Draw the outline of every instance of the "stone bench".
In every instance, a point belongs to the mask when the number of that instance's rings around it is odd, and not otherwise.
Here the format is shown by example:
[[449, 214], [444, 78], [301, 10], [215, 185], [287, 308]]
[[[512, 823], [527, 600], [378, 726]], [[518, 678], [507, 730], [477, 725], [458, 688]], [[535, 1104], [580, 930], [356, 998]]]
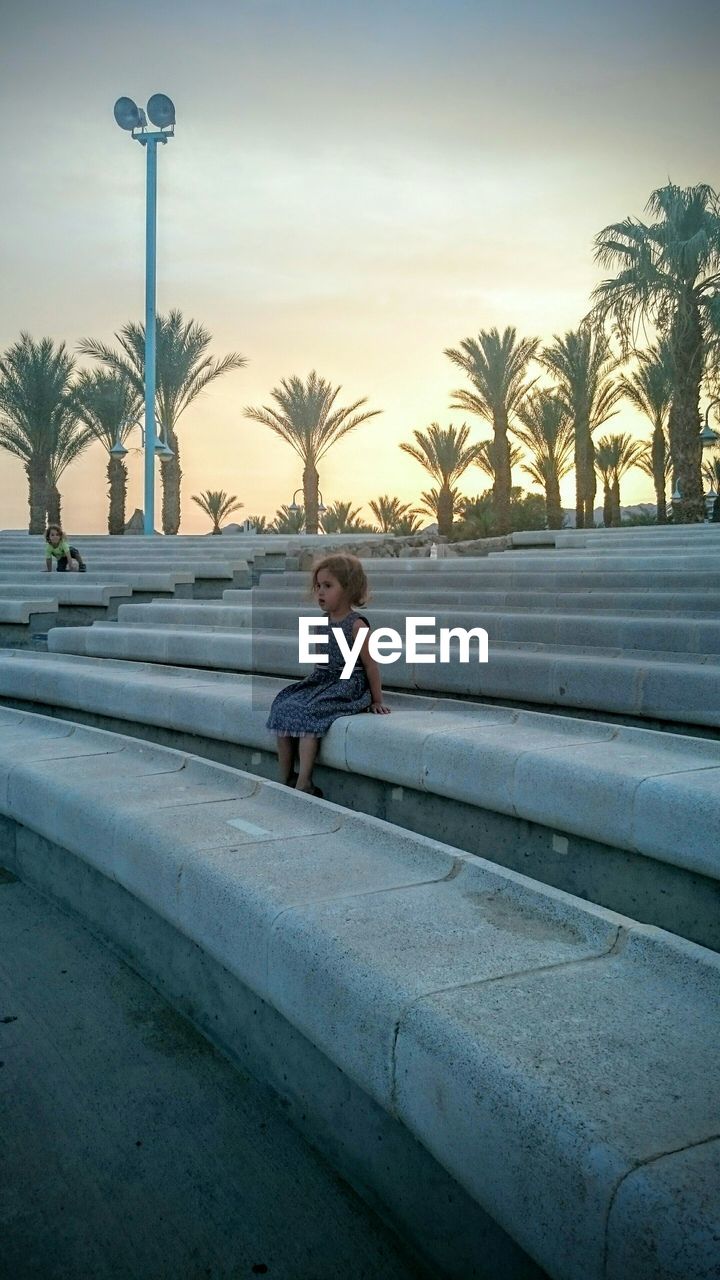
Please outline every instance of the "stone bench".
[[[611, 570], [599, 568], [592, 570], [578, 570], [569, 565], [549, 571], [520, 567], [504, 567], [501, 560], [490, 561], [488, 557], [478, 569], [455, 568], [455, 562], [443, 562], [443, 570], [429, 570], [425, 567], [433, 562], [419, 562], [423, 567], [410, 576], [393, 569], [377, 574], [374, 569], [369, 571], [370, 592], [382, 586], [400, 590], [434, 588], [519, 590], [526, 589], [555, 591], [597, 588], [610, 590], [627, 588], [665, 590], [669, 593], [676, 589], [720, 592], [720, 568], [654, 571], [644, 571], [633, 568]], [[308, 573], [277, 574], [277, 590], [288, 589], [307, 593], [310, 580]], [[273, 586], [261, 576], [260, 586]], [[451, 570], [444, 567], [449, 563], [453, 563]]]
[[[0, 736], [0, 810], [6, 819], [4, 861], [17, 873], [56, 891], [93, 874], [122, 889], [276, 1012], [377, 1105], [403, 1125], [541, 1267], [562, 1280], [711, 1280], [717, 1260], [720, 1099], [717, 1091], [719, 958], [700, 947], [545, 887], [451, 848], [184, 754], [20, 713], [3, 712]], [[48, 858], [37, 836], [62, 854]]]
[[506, 565], [531, 565], [544, 568], [562, 567], [565, 563], [575, 568], [593, 568], [598, 563], [609, 568], [637, 567], [655, 570], [666, 564], [669, 568], [698, 567], [712, 567], [713, 560], [717, 563], [718, 549], [712, 546], [693, 548], [676, 546], [660, 549], [620, 547], [595, 549], [570, 547], [553, 552], [523, 551], [489, 552], [488, 561], [495, 564], [500, 557]]
[[[556, 885], [720, 949], [720, 744], [712, 741], [543, 714], [393, 693], [389, 719], [361, 716], [339, 719], [322, 741], [319, 763], [333, 775], [322, 784], [357, 807], [359, 794], [374, 811]], [[264, 727], [271, 702], [284, 681], [63, 655], [0, 653], [0, 697], [80, 716], [110, 727], [129, 724], [133, 732], [171, 734], [173, 745], [193, 744], [191, 750], [236, 764], [262, 764], [275, 776], [274, 736]], [[369, 780], [359, 793], [358, 778]]]
[[[484, 627], [491, 643], [550, 644], [588, 649], [618, 648], [627, 651], [637, 649], [654, 652], [667, 651], [682, 655], [720, 654], [720, 620], [704, 618], [634, 616], [619, 610], [606, 614], [514, 612], [506, 613], [498, 608], [458, 610], [446, 606], [434, 609], [435, 627], [464, 628]], [[254, 600], [250, 605], [165, 604], [121, 605], [118, 614], [120, 624], [148, 627], [168, 623], [178, 626], [222, 627], [238, 630], [253, 628], [256, 632], [279, 631], [298, 636], [298, 618], [301, 614], [323, 620], [314, 606], [302, 608], [268, 604]], [[403, 609], [380, 607], [368, 608], [369, 620], [374, 628], [392, 628], [404, 635], [407, 616], [423, 616], [424, 600], [410, 596]]]
[[[714, 613], [720, 616], [720, 606], [715, 596], [710, 592], [673, 591], [672, 596], [656, 590], [627, 588], [612, 591], [597, 589], [555, 592], [535, 590], [520, 591], [458, 590], [449, 586], [444, 588], [427, 588], [413, 593], [419, 603], [419, 612], [444, 607], [464, 607], [469, 610], [500, 607], [510, 609], [527, 608], [541, 611], [578, 612], [657, 612], [667, 616], [688, 616]], [[274, 591], [262, 584], [254, 589], [251, 597], [247, 590], [225, 589], [222, 599], [225, 604], [265, 603], [270, 604], [294, 604], [300, 609], [307, 609], [309, 603], [307, 593], [299, 593], [295, 587]], [[371, 613], [375, 607], [396, 604], [400, 593], [397, 588], [380, 586], [373, 588], [370, 600], [364, 608]]]
[[100, 589], [105, 588], [131, 593], [134, 601], [147, 602], [157, 598], [192, 598], [194, 578], [192, 572], [112, 572], [77, 574], [48, 574], [43, 571], [30, 572], [13, 570], [3, 570], [1, 575], [4, 583], [10, 590], [42, 595], [51, 584], [59, 590], [83, 587]]
[[85, 624], [97, 620], [111, 620], [116, 618], [119, 604], [124, 601], [129, 601], [133, 594], [131, 588], [122, 584], [111, 585], [98, 583], [86, 583], [84, 574], [78, 582], [78, 575], [54, 574], [48, 584], [35, 584], [29, 589], [16, 583], [5, 583], [0, 580], [0, 596], [5, 599], [26, 599], [29, 590], [34, 598], [54, 600], [58, 606], [57, 616], [50, 625]]
[[0, 645], [6, 647], [24, 646], [31, 643], [34, 636], [44, 634], [58, 622], [58, 607], [56, 601], [33, 593], [29, 590], [20, 598], [3, 597], [0, 590]]
[[555, 532], [554, 541], [556, 547], [579, 546], [598, 548], [604, 545], [655, 545], [662, 547], [678, 544], [693, 546], [720, 543], [720, 533], [716, 524], [705, 523], [691, 526], [677, 526], [667, 525], [648, 528], [623, 529], [561, 530]]
[[[149, 563], [131, 561], [98, 563], [93, 561], [89, 564], [87, 573], [81, 575], [85, 582], [103, 582], [120, 581], [128, 583], [138, 590], [153, 591], [152, 583], [162, 584], [164, 590], [177, 594], [175, 589], [178, 583], [189, 583], [193, 598], [218, 598], [227, 584], [237, 588], [249, 587], [252, 582], [252, 573], [245, 563], [235, 567], [224, 563], [199, 562], [195, 563], [185, 562], [181, 568], [167, 567], [157, 562]], [[22, 566], [12, 574], [29, 581], [32, 570], [26, 566]]]
[[[717, 729], [719, 720], [718, 691], [720, 664], [714, 655], [686, 655], [596, 648], [586, 653], [570, 646], [514, 645], [498, 642], [491, 645], [489, 663], [408, 664], [400, 661], [383, 668], [383, 684], [387, 687], [579, 709], [682, 725], [704, 725]], [[272, 632], [234, 632], [227, 628], [182, 627], [172, 623], [153, 626], [109, 624], [51, 630], [47, 647], [53, 652], [78, 654], [295, 677], [307, 674], [309, 668], [299, 666], [297, 638]]]

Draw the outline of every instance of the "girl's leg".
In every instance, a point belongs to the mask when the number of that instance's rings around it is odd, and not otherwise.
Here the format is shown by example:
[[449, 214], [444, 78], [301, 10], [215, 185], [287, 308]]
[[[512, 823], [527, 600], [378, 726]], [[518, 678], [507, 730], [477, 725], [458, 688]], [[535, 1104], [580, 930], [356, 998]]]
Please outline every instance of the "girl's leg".
[[299, 760], [299, 774], [296, 789], [309, 792], [313, 791], [312, 775], [314, 764], [319, 750], [320, 738], [312, 736], [303, 736], [298, 740]]
[[277, 749], [281, 780], [285, 785], [289, 784], [294, 770], [294, 763], [297, 746], [297, 739], [285, 736], [281, 737], [277, 737]]

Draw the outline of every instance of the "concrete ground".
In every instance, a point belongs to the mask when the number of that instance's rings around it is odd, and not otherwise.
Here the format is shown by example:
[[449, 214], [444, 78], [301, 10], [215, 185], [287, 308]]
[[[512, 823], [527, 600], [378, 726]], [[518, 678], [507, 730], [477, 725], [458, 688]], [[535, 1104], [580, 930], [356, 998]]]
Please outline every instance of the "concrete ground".
[[427, 1274], [409, 1260], [396, 1240], [286, 1121], [268, 1093], [228, 1062], [139, 977], [82, 925], [8, 872], [0, 871], [0, 1277], [13, 1280], [232, 1280], [259, 1275], [280, 1280], [411, 1280]]

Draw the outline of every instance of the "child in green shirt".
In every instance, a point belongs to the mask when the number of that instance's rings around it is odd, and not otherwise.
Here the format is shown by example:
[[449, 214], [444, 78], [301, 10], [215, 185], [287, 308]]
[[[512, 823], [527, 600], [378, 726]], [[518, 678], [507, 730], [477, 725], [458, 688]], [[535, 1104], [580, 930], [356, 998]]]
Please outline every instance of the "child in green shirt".
[[46, 530], [45, 559], [45, 567], [47, 572], [51, 572], [54, 559], [56, 563], [57, 572], [74, 571], [85, 571], [85, 565], [77, 549], [69, 544], [60, 526], [51, 523]]

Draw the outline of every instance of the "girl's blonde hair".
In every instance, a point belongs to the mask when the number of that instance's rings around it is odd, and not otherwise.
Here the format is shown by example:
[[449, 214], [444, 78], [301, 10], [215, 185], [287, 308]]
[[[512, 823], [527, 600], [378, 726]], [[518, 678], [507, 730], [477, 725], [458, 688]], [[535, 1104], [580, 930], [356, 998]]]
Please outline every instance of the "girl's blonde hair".
[[369, 589], [366, 574], [360, 561], [355, 555], [338, 553], [325, 556], [313, 566], [312, 575], [312, 591], [316, 589], [318, 576], [321, 571], [326, 571], [332, 574], [337, 580], [346, 594], [351, 605], [364, 605], [367, 601], [369, 594]]

